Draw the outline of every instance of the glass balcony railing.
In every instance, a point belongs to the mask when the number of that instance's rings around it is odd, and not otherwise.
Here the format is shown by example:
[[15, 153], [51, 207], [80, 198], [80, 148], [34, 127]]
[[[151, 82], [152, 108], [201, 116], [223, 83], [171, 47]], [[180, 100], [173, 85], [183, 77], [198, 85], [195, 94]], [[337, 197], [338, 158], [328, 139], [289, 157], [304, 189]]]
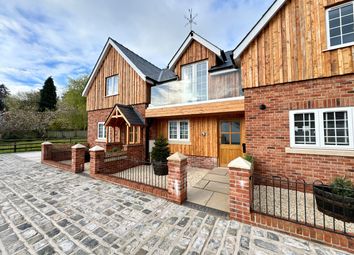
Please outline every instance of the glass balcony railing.
[[214, 75], [207, 75], [209, 76], [207, 85], [202, 85], [197, 83], [193, 84], [190, 80], [183, 80], [170, 82], [156, 86], [151, 88], [151, 102], [150, 106], [162, 106], [198, 102], [243, 96], [240, 75], [240, 71], [236, 71]]

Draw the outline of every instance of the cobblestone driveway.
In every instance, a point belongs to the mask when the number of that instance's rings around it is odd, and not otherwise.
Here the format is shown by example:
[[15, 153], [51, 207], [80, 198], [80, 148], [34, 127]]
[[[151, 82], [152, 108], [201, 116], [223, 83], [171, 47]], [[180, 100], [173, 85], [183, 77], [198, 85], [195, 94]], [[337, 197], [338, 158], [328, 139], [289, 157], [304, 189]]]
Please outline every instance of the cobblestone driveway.
[[183, 206], [179, 206], [158, 198], [118, 186], [94, 180], [88, 177], [62, 172], [50, 167], [20, 158], [14, 155], [0, 155], [0, 255], [7, 254], [109, 254], [260, 254], [335, 254], [339, 255], [344, 253], [316, 244], [292, 238], [288, 236], [241, 224], [237, 222], [215, 217]]

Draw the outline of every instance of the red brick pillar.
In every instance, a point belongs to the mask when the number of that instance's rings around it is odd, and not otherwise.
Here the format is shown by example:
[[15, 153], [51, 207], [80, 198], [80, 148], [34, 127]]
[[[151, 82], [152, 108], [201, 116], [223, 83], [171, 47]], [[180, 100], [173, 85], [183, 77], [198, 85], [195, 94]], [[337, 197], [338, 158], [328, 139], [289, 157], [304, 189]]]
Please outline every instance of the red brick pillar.
[[181, 204], [187, 199], [187, 173], [186, 169], [187, 165], [187, 157], [180, 153], [177, 152], [167, 158], [168, 162], [168, 177], [167, 175], [169, 199], [174, 202]]
[[230, 184], [229, 207], [230, 207], [230, 219], [234, 219], [240, 222], [249, 223], [251, 222], [251, 216], [252, 190], [252, 184], [250, 178], [252, 174], [253, 170], [253, 164], [238, 156], [238, 158], [230, 162], [228, 166], [229, 170]]
[[47, 160], [51, 160], [52, 158], [52, 152], [53, 144], [47, 141], [41, 144], [41, 161], [43, 164], [43, 161]]
[[77, 144], [71, 147], [72, 151], [72, 171], [75, 173], [79, 173], [84, 171], [85, 157], [85, 151], [86, 147], [84, 145], [80, 144]]
[[99, 173], [103, 170], [104, 164], [104, 159], [105, 153], [103, 148], [99, 146], [94, 146], [89, 150], [90, 152], [90, 175], [94, 175]]

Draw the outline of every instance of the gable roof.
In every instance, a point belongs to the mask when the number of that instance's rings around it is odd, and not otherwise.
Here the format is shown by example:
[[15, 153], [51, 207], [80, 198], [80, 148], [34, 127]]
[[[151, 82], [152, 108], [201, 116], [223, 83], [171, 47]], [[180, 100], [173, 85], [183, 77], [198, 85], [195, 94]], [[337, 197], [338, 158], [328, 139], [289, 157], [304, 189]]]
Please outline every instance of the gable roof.
[[[129, 105], [116, 104], [113, 108], [111, 112], [105, 122], [105, 125], [109, 125], [112, 120], [112, 119], [116, 119], [117, 122], [117, 118], [123, 118], [126, 123], [127, 123], [129, 127], [132, 126], [144, 126], [144, 122], [142, 118], [139, 113], [135, 110], [133, 106]], [[117, 113], [119, 113], [119, 117], [118, 115]]]
[[121, 44], [109, 37], [93, 70], [90, 75], [89, 80], [82, 94], [83, 96], [87, 96], [88, 92], [97, 73], [104, 59], [107, 55], [110, 47], [113, 47], [124, 59], [138, 74], [144, 81], [151, 80], [151, 81], [160, 82], [176, 79], [177, 77], [174, 72], [167, 68], [165, 69], [161, 69], [151, 63], [138, 55]]
[[193, 31], [191, 31], [180, 47], [171, 60], [168, 65], [169, 68], [173, 68], [179, 59], [188, 47], [192, 42], [194, 40], [201, 44], [207, 48], [221, 58], [222, 58], [222, 50], [210, 42]]
[[275, 0], [273, 3], [256, 24], [236, 47], [233, 52], [233, 57], [234, 59], [238, 59], [242, 53], [258, 35], [274, 16], [283, 6], [286, 2], [288, 0]]

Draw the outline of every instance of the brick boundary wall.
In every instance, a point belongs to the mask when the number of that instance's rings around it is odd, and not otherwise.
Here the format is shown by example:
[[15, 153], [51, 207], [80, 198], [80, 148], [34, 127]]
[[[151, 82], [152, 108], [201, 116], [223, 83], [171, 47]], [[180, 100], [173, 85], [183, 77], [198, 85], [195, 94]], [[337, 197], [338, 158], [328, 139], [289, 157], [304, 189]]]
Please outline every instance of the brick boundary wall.
[[93, 178], [102, 180], [121, 185], [140, 191], [152, 194], [153, 195], [164, 198], [176, 203], [181, 204], [186, 200], [187, 196], [187, 173], [186, 169], [187, 163], [187, 157], [179, 153], [175, 153], [168, 158], [168, 167], [169, 172], [167, 178], [167, 190], [145, 184], [123, 179], [118, 177], [112, 176], [106, 173], [105, 166], [104, 158], [105, 152], [103, 147], [95, 146], [90, 149], [90, 176]]
[[[55, 155], [60, 153], [57, 153], [53, 154], [53, 144], [49, 142], [44, 142], [41, 146], [41, 163], [44, 164], [66, 171], [72, 172], [75, 173], [79, 173], [84, 171], [85, 157], [85, 152], [86, 148], [84, 145], [78, 144], [75, 145], [71, 147], [70, 155], [71, 163], [72, 164], [66, 164], [59, 161], [70, 160], [66, 158], [68, 157], [66, 152], [65, 157], [60, 158]], [[58, 158], [60, 159], [62, 160], [58, 160]]]
[[218, 159], [213, 157], [207, 157], [199, 156], [187, 155], [188, 157], [188, 165], [192, 167], [201, 168], [212, 169], [218, 166]]
[[[352, 93], [354, 85], [354, 74], [345, 75], [311, 80], [245, 89], [244, 93], [245, 97], [245, 117], [246, 135], [247, 153], [253, 156], [255, 160], [254, 172], [259, 175], [268, 176], [276, 175], [289, 177], [291, 179], [303, 179], [308, 183], [318, 180], [328, 183], [335, 177], [345, 175], [354, 181], [354, 157], [294, 154], [285, 152], [285, 147], [290, 147], [289, 122], [289, 111], [292, 110], [354, 106], [354, 94]], [[262, 104], [266, 105], [266, 109], [261, 111], [259, 107]]]
[[347, 251], [354, 254], [354, 237], [346, 236], [341, 234], [312, 227], [289, 221], [254, 212], [251, 212], [252, 194], [253, 187], [250, 179], [253, 169], [253, 165], [247, 161], [240, 157], [234, 160], [229, 163], [230, 189], [229, 201], [230, 211], [230, 218], [244, 223], [256, 226], [279, 231], [289, 235], [317, 242]]

